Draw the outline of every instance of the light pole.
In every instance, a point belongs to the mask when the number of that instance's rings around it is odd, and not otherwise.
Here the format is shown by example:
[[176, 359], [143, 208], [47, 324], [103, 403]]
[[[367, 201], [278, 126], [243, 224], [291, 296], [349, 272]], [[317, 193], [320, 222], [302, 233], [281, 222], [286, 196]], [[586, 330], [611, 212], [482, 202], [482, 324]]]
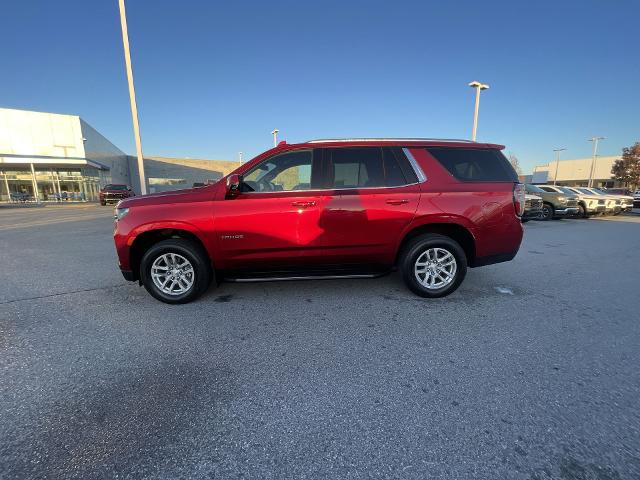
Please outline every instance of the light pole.
[[278, 129], [275, 129], [271, 132], [273, 136], [273, 146], [276, 147], [277, 145], [277, 135], [279, 131]]
[[489, 85], [481, 83], [477, 81], [473, 81], [468, 84], [471, 87], [476, 89], [476, 93], [474, 114], [472, 136], [472, 141], [476, 141], [476, 137], [478, 118], [480, 95], [481, 90], [490, 89]]
[[593, 176], [595, 172], [595, 169], [597, 157], [597, 152], [598, 144], [599, 140], [603, 140], [607, 137], [595, 136], [587, 141], [593, 142], [593, 147], [592, 162], [589, 176], [588, 185], [589, 189], [593, 184]]
[[554, 178], [553, 185], [556, 185], [559, 164], [560, 158], [560, 152], [567, 150], [565, 149], [567, 148], [557, 148], [559, 149], [555, 149], [552, 151], [556, 152], [556, 166]]
[[143, 157], [141, 143], [136, 99], [131, 62], [128, 33], [124, 0], [119, 0], [119, 5], [123, 43], [126, 68], [128, 83], [133, 126], [136, 149], [139, 176], [141, 193], [143, 195], [147, 193]]
[[243, 152], [241, 151], [239, 152], [238, 153], [239, 163], [243, 164], [242, 163], [242, 160]]

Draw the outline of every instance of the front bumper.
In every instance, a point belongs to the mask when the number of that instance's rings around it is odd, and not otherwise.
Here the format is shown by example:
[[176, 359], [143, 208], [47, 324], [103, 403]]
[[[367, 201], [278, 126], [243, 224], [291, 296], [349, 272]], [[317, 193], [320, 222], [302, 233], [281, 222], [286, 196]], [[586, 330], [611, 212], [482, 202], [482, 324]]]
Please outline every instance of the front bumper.
[[579, 208], [577, 207], [567, 207], [563, 209], [555, 209], [555, 213], [554, 211], [555, 216], [562, 216], [575, 215], [579, 213]]
[[542, 214], [542, 209], [540, 208], [538, 209], [533, 209], [525, 210], [522, 216], [523, 219], [533, 219], [540, 218]]
[[133, 271], [129, 270], [125, 270], [121, 269], [121, 272], [126, 281], [135, 281], [136, 279]]

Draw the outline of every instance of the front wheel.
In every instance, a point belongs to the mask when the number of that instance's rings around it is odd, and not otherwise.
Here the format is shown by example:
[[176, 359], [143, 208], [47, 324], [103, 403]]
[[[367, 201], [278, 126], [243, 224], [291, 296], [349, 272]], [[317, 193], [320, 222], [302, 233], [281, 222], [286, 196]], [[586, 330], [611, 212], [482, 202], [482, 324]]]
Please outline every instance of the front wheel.
[[184, 239], [169, 239], [157, 243], [147, 250], [141, 261], [140, 268], [140, 278], [147, 291], [154, 297], [163, 302], [172, 304], [187, 303], [199, 297], [208, 287], [212, 278], [212, 270], [208, 257], [201, 247], [191, 241]]
[[583, 218], [588, 218], [588, 215], [586, 209], [584, 205], [580, 204], [578, 208], [579, 208], [578, 217]]
[[540, 219], [546, 221], [551, 220], [554, 216], [554, 209], [552, 205], [544, 203]]
[[438, 234], [425, 234], [414, 239], [407, 247], [401, 257], [400, 266], [404, 282], [411, 291], [420, 296], [430, 298], [443, 297], [450, 294], [456, 290], [462, 282], [466, 274], [467, 262], [465, 252], [457, 242], [449, 237]]

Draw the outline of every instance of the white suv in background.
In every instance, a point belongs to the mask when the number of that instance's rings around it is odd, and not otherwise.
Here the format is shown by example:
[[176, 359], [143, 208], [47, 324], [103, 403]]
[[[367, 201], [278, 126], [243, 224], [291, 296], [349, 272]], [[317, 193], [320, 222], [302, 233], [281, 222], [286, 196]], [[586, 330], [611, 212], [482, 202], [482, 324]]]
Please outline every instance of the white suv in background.
[[537, 185], [542, 189], [549, 192], [559, 193], [573, 195], [578, 197], [578, 205], [579, 211], [577, 215], [583, 218], [600, 213], [605, 213], [606, 209], [605, 201], [592, 193], [588, 194], [580, 191], [576, 188], [546, 185]]

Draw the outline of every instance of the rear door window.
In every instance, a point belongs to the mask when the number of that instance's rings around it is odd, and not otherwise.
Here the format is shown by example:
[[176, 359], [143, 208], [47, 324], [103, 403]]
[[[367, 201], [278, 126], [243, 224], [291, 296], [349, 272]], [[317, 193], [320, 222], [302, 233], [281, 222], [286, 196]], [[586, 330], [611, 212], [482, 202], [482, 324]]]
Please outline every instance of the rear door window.
[[462, 181], [479, 182], [517, 182], [518, 178], [515, 171], [503, 154], [499, 150], [493, 149], [461, 148], [449, 147], [428, 147], [427, 151], [457, 179]]
[[401, 163], [407, 159], [398, 156], [394, 149], [385, 147], [356, 147], [352, 148], [342, 148], [326, 149], [329, 169], [328, 187], [338, 189], [392, 187], [405, 185], [415, 182], [413, 178], [408, 180], [406, 174], [407, 167]]

